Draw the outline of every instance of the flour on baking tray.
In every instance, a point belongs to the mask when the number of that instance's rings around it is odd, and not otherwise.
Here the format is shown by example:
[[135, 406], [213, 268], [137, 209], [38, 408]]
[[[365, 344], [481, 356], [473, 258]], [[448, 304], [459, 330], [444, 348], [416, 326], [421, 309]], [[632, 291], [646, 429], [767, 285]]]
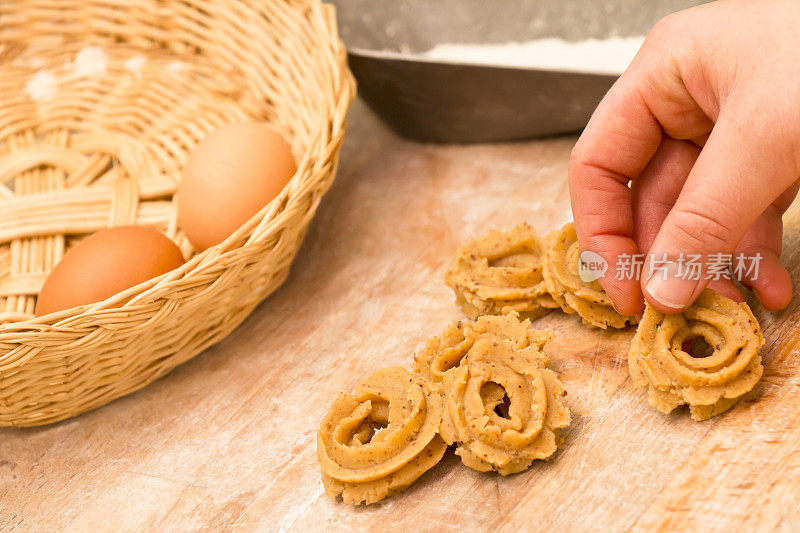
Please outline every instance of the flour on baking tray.
[[574, 71], [609, 74], [620, 74], [625, 70], [644, 41], [643, 35], [634, 37], [614, 37], [603, 39], [590, 39], [579, 41], [568, 41], [558, 38], [548, 38], [522, 42], [513, 42], [494, 44], [442, 43], [416, 56], [424, 59], [440, 62], [543, 69], [547, 70]]

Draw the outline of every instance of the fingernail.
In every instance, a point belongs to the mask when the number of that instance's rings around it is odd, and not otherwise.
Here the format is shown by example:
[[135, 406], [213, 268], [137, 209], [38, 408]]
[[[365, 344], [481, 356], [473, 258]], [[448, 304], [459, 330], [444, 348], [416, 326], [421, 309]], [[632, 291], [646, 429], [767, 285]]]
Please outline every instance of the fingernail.
[[682, 309], [688, 305], [699, 281], [695, 279], [688, 279], [679, 272], [679, 264], [674, 261], [664, 261], [656, 267], [651, 267], [645, 289], [651, 299], [666, 308], [675, 309]]

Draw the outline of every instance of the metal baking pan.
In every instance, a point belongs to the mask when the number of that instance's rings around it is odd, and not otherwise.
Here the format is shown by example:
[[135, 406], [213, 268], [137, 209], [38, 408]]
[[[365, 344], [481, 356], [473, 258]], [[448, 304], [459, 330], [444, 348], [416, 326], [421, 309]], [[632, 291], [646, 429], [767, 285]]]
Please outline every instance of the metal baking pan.
[[581, 131], [603, 96], [616, 79], [616, 75], [564, 70], [545, 70], [526, 67], [502, 67], [427, 60], [414, 56], [440, 43], [492, 43], [521, 42], [554, 36], [570, 41], [644, 35], [654, 23], [668, 13], [703, 3], [696, 0], [466, 0], [335, 0], [341, 33], [348, 48], [350, 66], [358, 82], [360, 97], [396, 131], [407, 138], [430, 142], [499, 142]]

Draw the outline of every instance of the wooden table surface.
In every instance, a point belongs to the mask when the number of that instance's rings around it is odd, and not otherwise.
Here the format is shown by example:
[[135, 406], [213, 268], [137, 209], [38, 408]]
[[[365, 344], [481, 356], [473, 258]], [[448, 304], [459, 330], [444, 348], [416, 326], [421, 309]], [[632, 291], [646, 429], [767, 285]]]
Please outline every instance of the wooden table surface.
[[[754, 307], [765, 330], [765, 377], [751, 396], [726, 415], [699, 424], [683, 413], [666, 416], [648, 407], [644, 391], [631, 386], [625, 357], [632, 333], [583, 329], [575, 318], [555, 313], [534, 323], [558, 333], [550, 348], [555, 368], [569, 392], [567, 403], [574, 416], [563, 449], [549, 462], [538, 462], [527, 472], [506, 478], [470, 471], [451, 455], [420, 479], [411, 489], [375, 506], [356, 508], [333, 502], [324, 495], [315, 456], [315, 429], [335, 395], [375, 370], [388, 365], [410, 365], [413, 351], [460, 315], [442, 278], [457, 245], [491, 227], [508, 228], [525, 219], [544, 232], [570, 219], [566, 175], [568, 157], [574, 138], [488, 146], [432, 146], [403, 141], [388, 131], [360, 102], [355, 102], [337, 181], [325, 198], [286, 284], [263, 304], [229, 338], [143, 390], [83, 416], [43, 428], [0, 430], [0, 530], [305, 530], [539, 530], [568, 531], [680, 529], [800, 531], [800, 370], [797, 297], [787, 311], [771, 315]], [[791, 229], [786, 233], [787, 259], [796, 280], [800, 280], [800, 232]], [[791, 228], [800, 228], [795, 207], [788, 216]]]

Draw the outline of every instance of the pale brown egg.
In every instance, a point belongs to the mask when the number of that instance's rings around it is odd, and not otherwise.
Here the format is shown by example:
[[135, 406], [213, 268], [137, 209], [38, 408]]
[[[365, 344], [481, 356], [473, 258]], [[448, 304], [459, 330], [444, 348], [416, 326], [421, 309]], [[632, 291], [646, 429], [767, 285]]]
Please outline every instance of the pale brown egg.
[[223, 241], [278, 195], [296, 171], [296, 164], [289, 145], [282, 136], [265, 123], [249, 122], [226, 125], [212, 132], [202, 140], [188, 158], [178, 190], [179, 197], [178, 220], [180, 227], [198, 253]]
[[117, 293], [177, 268], [185, 262], [179, 248], [166, 236], [155, 230], [137, 226], [120, 226], [98, 231], [71, 248], [54, 268], [44, 283], [37, 300], [35, 315], [39, 316], [81, 305], [103, 301]]

